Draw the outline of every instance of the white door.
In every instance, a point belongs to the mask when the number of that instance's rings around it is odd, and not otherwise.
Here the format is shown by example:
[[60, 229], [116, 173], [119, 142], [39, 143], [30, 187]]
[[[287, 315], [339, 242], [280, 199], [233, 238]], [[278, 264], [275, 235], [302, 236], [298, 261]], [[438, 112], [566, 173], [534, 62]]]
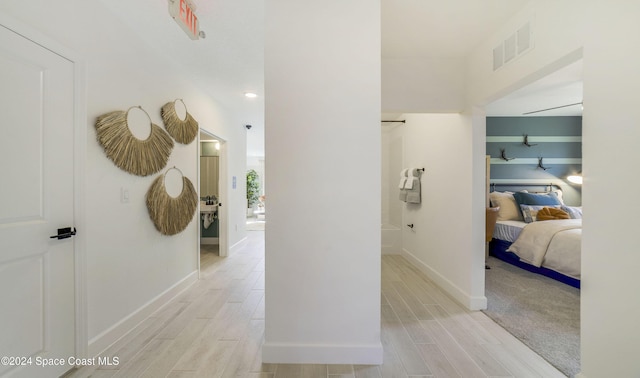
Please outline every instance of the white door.
[[[74, 226], [73, 175], [73, 97], [73, 63], [0, 25], [0, 358], [0, 376], [35, 377], [55, 377], [70, 369], [68, 358], [74, 356], [75, 331], [74, 302], [74, 238], [52, 239], [58, 228]], [[42, 367], [44, 363], [54, 366]]]

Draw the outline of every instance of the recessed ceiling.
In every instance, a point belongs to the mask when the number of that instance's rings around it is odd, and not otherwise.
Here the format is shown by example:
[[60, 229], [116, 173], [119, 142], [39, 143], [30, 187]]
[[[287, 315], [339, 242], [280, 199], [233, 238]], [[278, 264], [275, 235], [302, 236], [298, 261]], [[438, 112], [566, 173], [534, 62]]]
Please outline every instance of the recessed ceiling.
[[582, 71], [583, 67], [582, 59], [557, 71], [498, 100], [486, 106], [485, 109], [487, 116], [582, 116], [583, 87], [582, 78]]

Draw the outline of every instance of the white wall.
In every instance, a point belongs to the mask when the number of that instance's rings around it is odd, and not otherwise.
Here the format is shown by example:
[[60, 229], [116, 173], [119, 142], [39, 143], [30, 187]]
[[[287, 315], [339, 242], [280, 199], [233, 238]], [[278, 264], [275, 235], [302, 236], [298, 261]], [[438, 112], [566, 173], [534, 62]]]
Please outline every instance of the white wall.
[[[113, 110], [123, 110], [140, 104], [150, 115], [154, 123], [162, 126], [160, 107], [176, 98], [183, 98], [194, 118], [209, 131], [225, 139], [229, 155], [226, 175], [244, 177], [246, 143], [243, 130], [236, 119], [193, 83], [191, 79], [137, 40], [127, 27], [116, 19], [98, 2], [70, 0], [63, 4], [42, 0], [27, 2], [3, 2], [0, 7], [3, 14], [65, 46], [86, 63], [87, 105], [86, 175], [84, 185], [86, 193], [85, 224], [76, 224], [86, 241], [87, 281], [88, 303], [88, 336], [91, 341], [90, 353], [98, 352], [136, 323], [137, 315], [142, 316], [148, 303], [183, 280], [194, 277], [197, 269], [198, 217], [194, 217], [186, 230], [175, 236], [163, 236], [154, 229], [145, 205], [145, 194], [156, 175], [142, 178], [122, 171], [108, 160], [97, 140], [94, 125], [97, 116]], [[233, 190], [228, 178], [228, 215], [231, 226], [228, 231], [229, 244], [233, 245], [244, 237], [243, 228], [235, 231], [234, 224], [244, 224], [244, 183]], [[177, 143], [167, 166], [177, 166], [197, 187], [197, 142], [185, 146]], [[130, 203], [120, 203], [121, 187], [129, 190]]]
[[[405, 114], [401, 117], [407, 120], [403, 130], [405, 167], [426, 168], [421, 178], [422, 190], [422, 204], [403, 204], [403, 224], [414, 224], [414, 229], [403, 226], [403, 255], [411, 261], [461, 303], [472, 309], [486, 308], [486, 299], [484, 295], [484, 276], [480, 277], [481, 286], [473, 285], [478, 280], [472, 280], [474, 270], [484, 273], [484, 252], [482, 238], [471, 232], [475, 220], [471, 211], [478, 205], [483, 217], [484, 205], [474, 203], [473, 186], [474, 174], [472, 137], [473, 131], [470, 117], [458, 114]], [[484, 154], [480, 161], [484, 165]]]
[[[402, 215], [403, 203], [399, 199], [398, 184], [400, 180], [400, 172], [404, 167], [403, 159], [404, 155], [403, 150], [403, 132], [404, 128], [402, 123], [390, 123], [382, 126], [382, 167], [381, 171], [382, 185], [381, 190], [382, 224], [400, 228], [402, 225]], [[399, 117], [390, 117], [383, 115], [382, 119], [388, 119], [392, 120]]]
[[413, 58], [395, 59], [382, 57], [382, 107], [385, 112], [441, 113], [458, 112], [464, 109], [465, 91], [464, 59], [444, 58]]
[[640, 140], [640, 109], [637, 105], [640, 77], [638, 73], [640, 24], [636, 21], [640, 10], [640, 4], [636, 2], [615, 2], [593, 6], [588, 12], [589, 28], [585, 36], [584, 65], [585, 108], [583, 120], [583, 152], [586, 165], [582, 167], [584, 176], [583, 203], [585, 214], [583, 248], [583, 279], [581, 321], [582, 371], [586, 377], [613, 376], [640, 376], [640, 361], [636, 352], [640, 349], [640, 331], [638, 327], [640, 316], [640, 283], [637, 278], [640, 259], [638, 254], [636, 214], [640, 211], [640, 205], [632, 199], [640, 185], [637, 166], [640, 156], [636, 141]]
[[635, 143], [640, 137], [640, 111], [637, 106], [637, 90], [640, 86], [640, 77], [637, 73], [637, 63], [640, 59], [639, 43], [640, 29], [637, 19], [640, 9], [640, 3], [628, 1], [603, 2], [555, 1], [531, 1], [529, 8], [514, 18], [510, 26], [502, 30], [504, 37], [510, 28], [535, 15], [535, 49], [493, 74], [490, 65], [490, 50], [501, 37], [500, 33], [479, 48], [469, 61], [471, 103], [485, 103], [584, 56], [583, 170], [583, 201], [584, 213], [582, 254], [581, 325], [582, 377], [630, 377], [640, 375], [640, 361], [637, 357], [640, 341], [637, 321], [640, 317], [640, 303], [637, 299], [640, 283], [636, 278], [640, 261], [635, 234], [637, 233], [633, 217], [639, 206], [633, 199], [640, 180], [635, 173], [640, 155]]
[[[403, 160], [404, 155], [403, 150], [404, 146], [403, 137], [404, 124], [399, 122], [393, 123], [382, 122], [382, 140], [381, 195], [382, 219], [381, 240], [382, 254], [402, 254], [402, 212], [404, 203], [399, 198], [399, 193], [398, 184], [400, 180], [400, 173], [403, 169], [404, 165]], [[385, 114], [381, 115], [383, 120], [400, 120], [396, 115]]]
[[269, 224], [266, 231], [266, 321], [263, 361], [286, 363], [321, 363], [382, 364], [382, 348], [380, 340], [381, 253], [380, 232], [381, 219], [380, 196], [381, 169], [380, 100], [380, 2], [371, 0], [309, 2], [268, 0], [266, 4], [265, 66], [266, 112], [266, 141]]

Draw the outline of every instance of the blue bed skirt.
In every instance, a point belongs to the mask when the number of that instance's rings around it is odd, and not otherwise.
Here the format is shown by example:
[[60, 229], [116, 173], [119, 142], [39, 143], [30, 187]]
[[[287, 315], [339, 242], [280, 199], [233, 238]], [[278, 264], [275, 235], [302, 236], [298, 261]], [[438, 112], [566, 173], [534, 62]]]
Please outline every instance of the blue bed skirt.
[[544, 267], [539, 268], [519, 260], [518, 256], [512, 252], [507, 252], [507, 250], [512, 243], [502, 240], [496, 239], [492, 239], [489, 245], [489, 254], [503, 261], [531, 272], [539, 274], [553, 279], [569, 285], [576, 288], [580, 288], [580, 280], [562, 274]]

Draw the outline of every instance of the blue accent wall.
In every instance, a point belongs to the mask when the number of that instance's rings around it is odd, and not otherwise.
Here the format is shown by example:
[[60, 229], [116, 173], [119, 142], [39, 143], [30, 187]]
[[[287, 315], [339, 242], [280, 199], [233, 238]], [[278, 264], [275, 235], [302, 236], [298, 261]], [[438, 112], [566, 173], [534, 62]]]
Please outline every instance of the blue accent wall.
[[[486, 122], [487, 141], [486, 146], [486, 154], [491, 156], [490, 181], [526, 180], [547, 181], [560, 184], [565, 195], [565, 202], [570, 205], [581, 205], [581, 186], [568, 183], [565, 177], [582, 171], [582, 117], [487, 117]], [[539, 157], [543, 157], [543, 166], [548, 167], [547, 171], [537, 167]], [[501, 159], [501, 149], [505, 149], [505, 156], [514, 160], [505, 161]], [[524, 134], [528, 135], [530, 147], [524, 144]], [[504, 190], [503, 186], [496, 190]]]
[[205, 230], [204, 225], [204, 221], [200, 215], [200, 236], [203, 237], [219, 237], [219, 219], [216, 218], [212, 224], [207, 228]]

